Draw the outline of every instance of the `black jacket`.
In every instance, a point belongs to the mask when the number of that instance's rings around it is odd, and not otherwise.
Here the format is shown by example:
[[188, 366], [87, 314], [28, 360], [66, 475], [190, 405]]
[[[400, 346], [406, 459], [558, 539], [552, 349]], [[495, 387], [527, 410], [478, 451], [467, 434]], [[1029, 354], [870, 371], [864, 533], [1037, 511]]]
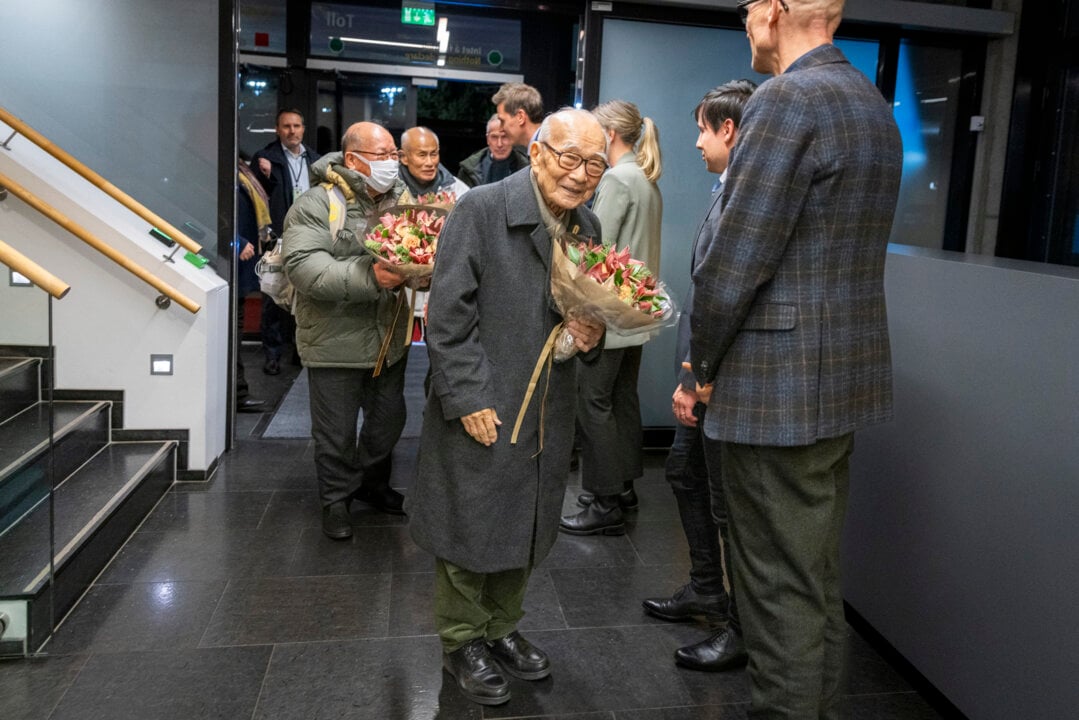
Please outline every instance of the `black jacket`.
[[[278, 236], [282, 235], [285, 215], [295, 199], [293, 195], [293, 183], [285, 154], [280, 141], [276, 139], [254, 154], [250, 164], [251, 168], [265, 190], [270, 200], [269, 207], [273, 232]], [[304, 145], [308, 169], [321, 157], [316, 151]], [[259, 170], [259, 158], [269, 159], [272, 168], [269, 179]]]

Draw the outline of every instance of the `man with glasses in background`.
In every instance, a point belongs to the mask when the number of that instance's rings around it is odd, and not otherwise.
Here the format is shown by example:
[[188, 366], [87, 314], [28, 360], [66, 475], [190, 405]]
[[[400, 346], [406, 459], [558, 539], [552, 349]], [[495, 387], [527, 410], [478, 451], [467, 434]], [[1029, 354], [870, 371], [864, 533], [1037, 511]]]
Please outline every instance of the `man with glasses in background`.
[[461, 162], [458, 174], [460, 180], [471, 187], [496, 182], [529, 165], [529, 160], [526, 154], [514, 146], [504, 128], [497, 114], [489, 119], [486, 130], [487, 147], [474, 153]]
[[[412, 324], [398, 317], [402, 277], [374, 261], [361, 242], [369, 226], [378, 222], [378, 216], [396, 204], [405, 187], [398, 177], [398, 154], [391, 133], [377, 124], [362, 121], [349, 127], [342, 141], [343, 152], [328, 154], [311, 168], [312, 187], [295, 202], [286, 219], [283, 239], [286, 275], [295, 288], [294, 308], [299, 353], [309, 376], [311, 421], [324, 535], [337, 540], [352, 536], [350, 502], [356, 498], [390, 514], [402, 514], [403, 495], [390, 487], [391, 455], [407, 420], [404, 391], [407, 350], [405, 340]], [[380, 374], [373, 374], [386, 335], [392, 334]], [[363, 409], [363, 424], [357, 437], [357, 415]]]
[[690, 352], [695, 378], [712, 388], [703, 425], [709, 467], [721, 466], [730, 526], [734, 587], [748, 655], [751, 686], [750, 718], [837, 719], [847, 632], [839, 577], [840, 543], [848, 493], [849, 459], [856, 429], [892, 418], [891, 367], [884, 289], [884, 265], [901, 175], [903, 147], [890, 107], [876, 87], [831, 43], [843, 13], [843, 0], [742, 0], [738, 5], [751, 48], [753, 70], [774, 76], [747, 100], [723, 191], [723, 213], [706, 252], [694, 272]]
[[[250, 163], [251, 169], [268, 196], [273, 237], [281, 237], [285, 216], [294, 201], [311, 187], [308, 169], [321, 157], [317, 152], [303, 144], [305, 128], [303, 116], [297, 109], [281, 109], [277, 114], [275, 124], [276, 139], [254, 154]], [[287, 342], [291, 341], [294, 331], [293, 322], [288, 312], [279, 306], [267, 295], [263, 294], [260, 334], [264, 352], [264, 373], [271, 375], [280, 374], [280, 364]], [[272, 245], [262, 247], [263, 251], [269, 250]]]
[[[591, 197], [607, 165], [605, 133], [590, 112], [568, 108], [546, 118], [530, 151], [531, 171], [520, 171], [497, 183], [479, 186], [460, 199], [442, 231], [428, 306], [428, 349], [431, 360], [431, 385], [424, 417], [416, 479], [407, 503], [412, 539], [436, 557], [434, 617], [443, 649], [443, 664], [465, 696], [479, 704], [498, 705], [511, 698], [507, 675], [535, 681], [551, 674], [549, 659], [517, 631], [530, 572], [547, 554], [556, 539], [574, 430], [577, 360], [543, 363], [543, 350], [563, 320], [585, 362], [597, 358], [604, 327], [585, 319], [563, 319], [551, 298], [549, 269], [554, 245], [572, 234], [600, 241], [597, 219], [583, 204]], [[514, 421], [538, 362], [541, 373], [514, 444], [502, 420]]]

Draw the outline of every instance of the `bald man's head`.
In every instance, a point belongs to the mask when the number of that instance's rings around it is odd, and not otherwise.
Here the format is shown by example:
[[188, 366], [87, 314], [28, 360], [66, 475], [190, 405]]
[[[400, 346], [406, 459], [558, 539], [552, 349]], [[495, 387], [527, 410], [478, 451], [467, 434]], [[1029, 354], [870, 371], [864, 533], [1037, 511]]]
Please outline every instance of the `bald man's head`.
[[438, 138], [433, 131], [425, 127], [416, 127], [406, 130], [401, 136], [401, 164], [405, 166], [413, 177], [424, 184], [432, 182], [437, 177], [440, 158], [440, 151]]

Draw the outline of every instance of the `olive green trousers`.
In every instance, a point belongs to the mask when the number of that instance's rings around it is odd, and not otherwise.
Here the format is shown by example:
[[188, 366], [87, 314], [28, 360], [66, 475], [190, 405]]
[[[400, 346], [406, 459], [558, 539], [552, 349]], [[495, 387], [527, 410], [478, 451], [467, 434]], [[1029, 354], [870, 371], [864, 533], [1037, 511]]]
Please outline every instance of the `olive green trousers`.
[[523, 604], [531, 567], [510, 570], [494, 573], [476, 573], [439, 558], [436, 561], [435, 597], [434, 602], [436, 629], [445, 652], [450, 653], [477, 638], [496, 640], [513, 632], [524, 615]]

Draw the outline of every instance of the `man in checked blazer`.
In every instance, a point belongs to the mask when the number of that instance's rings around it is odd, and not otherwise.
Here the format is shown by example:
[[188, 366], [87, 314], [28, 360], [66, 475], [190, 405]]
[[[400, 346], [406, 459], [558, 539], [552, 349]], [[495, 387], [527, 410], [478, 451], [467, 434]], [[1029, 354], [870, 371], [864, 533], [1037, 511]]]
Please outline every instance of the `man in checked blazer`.
[[839, 547], [848, 489], [848, 463], [855, 429], [892, 417], [890, 354], [883, 282], [884, 261], [901, 176], [902, 144], [889, 106], [874, 85], [831, 44], [843, 10], [843, 0], [741, 0], [738, 6], [747, 28], [754, 71], [773, 75], [747, 102], [724, 188], [724, 212], [708, 250], [694, 272], [690, 354], [697, 381], [712, 385], [705, 421], [706, 453], [719, 454], [730, 522], [734, 583], [750, 664], [751, 718], [836, 718], [846, 629], [839, 578]]

